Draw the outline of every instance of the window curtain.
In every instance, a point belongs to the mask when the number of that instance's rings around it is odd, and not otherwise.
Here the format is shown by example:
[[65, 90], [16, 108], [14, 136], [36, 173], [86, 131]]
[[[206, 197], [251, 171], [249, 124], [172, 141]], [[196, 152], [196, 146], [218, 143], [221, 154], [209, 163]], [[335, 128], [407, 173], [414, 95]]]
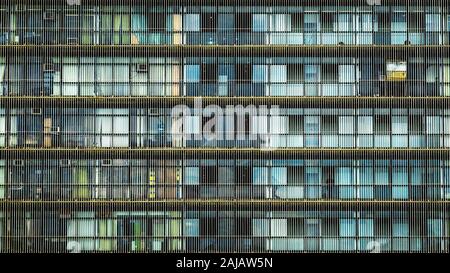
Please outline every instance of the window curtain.
[[63, 96], [77, 96], [78, 94], [78, 88], [79, 78], [78, 65], [74, 64], [64, 64], [62, 70], [63, 90]]
[[0, 147], [5, 147], [6, 145], [6, 124], [5, 109], [0, 109]]
[[[117, 64], [118, 63], [114, 64], [113, 76], [114, 82], [114, 95], [117, 96], [125, 96], [129, 95], [129, 64]], [[128, 60], [124, 59], [126, 60], [120, 60], [124, 63], [128, 61]]]
[[[4, 199], [5, 197], [5, 169], [2, 165], [2, 167], [0, 167], [0, 199]], [[2, 235], [0, 232], [0, 236]], [[1, 225], [1, 221], [0, 223]]]
[[185, 167], [184, 173], [185, 175], [184, 184], [187, 185], [199, 185], [200, 178], [199, 175], [199, 167]]
[[270, 68], [270, 82], [273, 83], [286, 83], [287, 81], [287, 65], [271, 65]]
[[184, 18], [183, 23], [184, 31], [195, 32], [201, 31], [200, 30], [200, 15], [198, 14], [185, 14], [183, 20]]
[[270, 234], [271, 240], [271, 250], [283, 250], [287, 249], [287, 241], [285, 238], [281, 238], [287, 236], [287, 219], [271, 219], [271, 230]]
[[123, 44], [130, 44], [130, 15], [128, 14], [114, 14], [113, 21], [114, 40], [114, 44], [118, 45]]
[[[100, 25], [101, 39], [101, 43], [104, 44], [108, 45], [112, 43], [111, 35], [112, 23], [112, 16], [109, 12], [108, 14], [108, 10], [102, 10], [102, 13], [100, 19]], [[108, 7], [104, 7], [104, 9], [106, 8]]]
[[82, 44], [88, 45], [89, 44], [98, 44], [99, 26], [99, 19], [98, 14], [87, 14], [82, 17]]
[[441, 127], [441, 117], [439, 116], [427, 116], [426, 119], [426, 132], [428, 135], [439, 134], [442, 132]]
[[112, 147], [112, 130], [113, 126], [112, 121], [112, 109], [96, 109], [95, 124], [96, 142], [96, 146], [101, 147]]
[[93, 64], [81, 64], [79, 68], [80, 78], [79, 76], [80, 88], [80, 95], [83, 96], [91, 96], [95, 95], [95, 65]]
[[352, 116], [340, 116], [339, 119], [339, 134], [353, 134], [354, 132], [354, 117]]
[[356, 79], [355, 78], [355, 65], [339, 65], [338, 70], [339, 79], [339, 83], [354, 83]]
[[425, 31], [428, 32], [440, 32], [441, 30], [441, 18], [440, 14], [426, 14], [425, 17], [425, 27], [426, 27]]
[[128, 135], [129, 131], [129, 109], [114, 109], [113, 112], [113, 135], [114, 133], [113, 146], [116, 147], [128, 147], [129, 145], [129, 139]]
[[[444, 65], [442, 66], [443, 72], [443, 92], [444, 96], [450, 96], [450, 65]], [[1, 77], [1, 73], [0, 75]]]
[[290, 32], [291, 30], [291, 15], [289, 14], [272, 14], [270, 17], [270, 31], [275, 32]]
[[88, 183], [89, 183], [88, 171], [87, 167], [79, 167], [75, 169], [74, 179], [75, 185], [75, 189], [74, 194], [75, 194], [74, 198], [85, 199], [91, 198], [90, 197], [89, 187]]
[[352, 14], [344, 13], [339, 13], [337, 17], [338, 20], [337, 25], [337, 29], [336, 26], [334, 31], [345, 32], [349, 32], [353, 30], [353, 16]]
[[[132, 31], [131, 40], [131, 44], [147, 44], [146, 34], [148, 30], [147, 29], [147, 15], [139, 12], [143, 12], [139, 10], [135, 10], [132, 14], [131, 21], [132, 25], [131, 26]], [[149, 30], [152, 32], [155, 30]]]
[[373, 134], [373, 117], [371, 116], [358, 116], [358, 133], [361, 134]]
[[361, 23], [361, 27], [360, 31], [365, 32], [379, 31], [378, 30], [378, 26], [377, 17], [372, 14], [362, 14], [359, 16]]
[[5, 76], [6, 66], [5, 62], [5, 58], [0, 57], [0, 96], [2, 96], [6, 94], [7, 86], [7, 79]]
[[268, 15], [266, 14], [252, 14], [252, 31], [255, 32], [266, 32], [268, 29], [269, 24], [268, 21]]
[[[110, 64], [100, 64], [95, 68], [97, 69], [96, 73], [97, 91], [97, 95], [102, 96], [108, 96], [112, 95], [112, 91], [113, 73], [113, 66]], [[111, 61], [110, 59], [108, 60], [104, 60], [107, 61]]]
[[340, 116], [339, 119], [339, 135], [340, 133], [339, 140], [339, 147], [353, 147], [354, 145], [353, 137], [354, 131], [354, 117], [352, 116]]
[[317, 13], [305, 13], [304, 18], [304, 27], [305, 31], [304, 42], [306, 44], [317, 44], [318, 42], [319, 33], [320, 29], [319, 14]]

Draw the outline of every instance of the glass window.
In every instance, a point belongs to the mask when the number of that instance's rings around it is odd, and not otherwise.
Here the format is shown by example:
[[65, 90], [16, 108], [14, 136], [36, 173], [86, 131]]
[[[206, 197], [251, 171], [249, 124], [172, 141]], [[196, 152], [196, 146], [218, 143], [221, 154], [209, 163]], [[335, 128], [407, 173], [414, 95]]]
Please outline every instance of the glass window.
[[270, 30], [273, 32], [280, 32], [291, 31], [291, 18], [290, 14], [272, 14], [271, 17], [271, 23]]
[[342, 237], [351, 237], [356, 236], [356, 220], [354, 219], [340, 219], [339, 231], [339, 235]]
[[268, 170], [270, 170], [266, 167], [255, 167], [254, 166], [252, 176], [253, 174], [253, 184], [258, 185], [267, 185], [268, 183]]
[[310, 83], [314, 83], [319, 81], [319, 73], [318, 75], [319, 68], [318, 70], [319, 66], [317, 65], [305, 65], [304, 69], [305, 71], [305, 82]]
[[305, 117], [304, 127], [305, 125], [304, 132], [307, 134], [318, 134], [319, 132], [319, 125], [320, 117], [318, 116], [305, 116], [304, 119]]
[[199, 236], [199, 219], [185, 219], [184, 222], [184, 231], [183, 235], [186, 236]]
[[252, 74], [252, 81], [256, 83], [259, 82], [267, 82], [268, 80], [268, 66], [266, 65], [253, 65]]
[[338, 70], [339, 76], [339, 82], [342, 83], [354, 83], [355, 81], [355, 66], [353, 65], [339, 65], [339, 72]]
[[359, 219], [359, 236], [362, 237], [369, 237], [374, 236], [374, 232], [373, 219]]
[[62, 75], [62, 79], [64, 83], [63, 95], [68, 96], [74, 96], [78, 95], [78, 84], [79, 80], [78, 69], [78, 65], [63, 65]]
[[440, 15], [438, 14], [426, 14], [426, 31], [438, 32], [441, 31], [441, 24]]
[[253, 236], [269, 236], [269, 219], [253, 219], [252, 222]]
[[440, 134], [442, 130], [441, 129], [441, 117], [439, 116], [427, 116], [426, 119], [427, 124], [426, 125], [426, 130], [427, 134]]
[[271, 184], [274, 185], [286, 185], [287, 183], [287, 167], [272, 167], [271, 174]]
[[440, 219], [428, 219], [428, 236], [433, 237], [441, 237], [443, 233], [442, 226], [442, 220]]
[[[165, 78], [165, 66], [163, 65], [149, 65], [148, 69], [149, 71], [149, 82], [154, 83], [163, 83]], [[140, 73], [145, 75], [147, 75], [144, 73]], [[186, 82], [188, 82], [187, 79]]]
[[395, 12], [393, 15], [391, 26], [391, 30], [394, 31], [406, 31], [407, 26], [407, 22], [406, 17], [407, 19], [406, 13]]
[[200, 18], [199, 14], [185, 14], [184, 16], [184, 20], [183, 24], [185, 32], [186, 31], [191, 31], [195, 32], [200, 31]]
[[184, 130], [183, 132], [185, 137], [187, 137], [191, 134], [200, 134], [201, 130], [201, 120], [200, 116], [185, 116], [184, 119]]
[[270, 82], [275, 83], [286, 83], [287, 81], [287, 66], [285, 65], [271, 65], [270, 68]]
[[396, 237], [407, 237], [409, 234], [409, 227], [407, 219], [393, 219], [393, 225], [392, 223], [393, 231], [393, 236]]
[[198, 185], [200, 180], [199, 177], [199, 168], [197, 167], [185, 167], [185, 178], [184, 183], [187, 185]]
[[406, 116], [393, 116], [392, 121], [392, 133], [395, 134], [407, 134], [408, 124], [408, 117]]
[[268, 30], [268, 18], [267, 14], [253, 14], [252, 17], [252, 31], [255, 32], [264, 32]]
[[375, 184], [378, 185], [388, 185], [389, 183], [389, 172], [388, 168], [382, 167], [378, 167], [376, 168], [375, 169]]
[[276, 237], [283, 236], [287, 236], [287, 219], [272, 219], [271, 222], [271, 236]]
[[198, 83], [200, 80], [200, 66], [198, 65], [185, 65], [184, 68], [184, 74], [185, 82], [190, 83]]
[[373, 22], [373, 18], [374, 18], [372, 14], [361, 14], [359, 18], [360, 18], [361, 22], [361, 31], [366, 32], [376, 31], [373, 26], [374, 26], [375, 22]]
[[373, 117], [371, 116], [359, 116], [358, 119], [358, 133], [361, 134], [373, 134]]
[[351, 14], [341, 13], [342, 14], [338, 14], [338, 31], [345, 32], [346, 32], [352, 31], [352, 16]]
[[354, 117], [352, 116], [340, 116], [339, 119], [339, 134], [353, 134], [354, 132]]
[[128, 142], [129, 124], [128, 109], [115, 109], [114, 114], [115, 114], [113, 118], [113, 131], [114, 135], [113, 146], [116, 147], [128, 147]]

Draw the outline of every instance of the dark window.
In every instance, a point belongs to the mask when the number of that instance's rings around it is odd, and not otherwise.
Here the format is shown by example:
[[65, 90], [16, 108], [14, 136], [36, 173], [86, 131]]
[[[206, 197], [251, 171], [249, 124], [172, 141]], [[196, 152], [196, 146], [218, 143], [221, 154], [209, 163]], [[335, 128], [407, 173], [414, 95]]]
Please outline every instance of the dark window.
[[252, 22], [251, 15], [248, 13], [237, 13], [236, 18], [236, 31], [241, 32], [246, 32], [251, 31], [252, 26], [251, 23]]
[[236, 68], [237, 75], [237, 79], [238, 81], [249, 82], [251, 81], [251, 75], [252, 77], [251, 69], [251, 65], [249, 64], [238, 64]]
[[201, 80], [204, 82], [212, 82], [217, 80], [217, 68], [215, 64], [202, 64], [201, 67]]
[[247, 236], [252, 234], [252, 222], [251, 218], [237, 218], [235, 224], [236, 222], [236, 235]]
[[251, 184], [252, 174], [251, 175], [251, 170], [252, 168], [248, 166], [238, 166], [236, 169], [236, 173], [235, 171], [236, 176], [235, 180], [237, 184]]
[[201, 172], [201, 182], [204, 184], [216, 184], [217, 182], [217, 170], [216, 166], [204, 166], [200, 168]]
[[148, 27], [150, 32], [164, 31], [165, 29], [165, 20], [166, 22], [164, 15], [159, 13], [150, 13], [148, 17]]
[[208, 218], [201, 218], [200, 221], [200, 234], [201, 236], [210, 235], [217, 235], [217, 221], [216, 219], [211, 217], [206, 217]]
[[215, 31], [217, 27], [217, 17], [215, 13], [204, 13], [203, 15], [202, 13], [201, 26], [201, 31], [208, 32]]

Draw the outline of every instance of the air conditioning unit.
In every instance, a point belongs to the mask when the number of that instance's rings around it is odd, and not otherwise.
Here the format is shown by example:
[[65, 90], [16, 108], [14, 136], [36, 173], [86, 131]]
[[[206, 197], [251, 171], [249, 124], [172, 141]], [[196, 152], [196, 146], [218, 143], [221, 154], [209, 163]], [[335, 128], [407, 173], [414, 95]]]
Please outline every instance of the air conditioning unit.
[[55, 18], [55, 16], [53, 12], [45, 11], [43, 17], [44, 15], [44, 20], [54, 20]]
[[71, 160], [67, 159], [61, 159], [59, 162], [61, 167], [67, 167], [71, 166]]
[[24, 166], [24, 160], [13, 160], [13, 166]]
[[105, 160], [101, 160], [101, 166], [112, 166], [112, 160], [110, 159], [103, 159]]
[[42, 108], [32, 108], [31, 114], [34, 115], [41, 115], [42, 113]]
[[44, 63], [43, 71], [46, 72], [53, 72], [54, 70], [54, 64], [52, 63], [46, 63], [45, 65]]
[[78, 38], [74, 37], [70, 37], [68, 38], [67, 39], [67, 44], [70, 45], [78, 45]]
[[138, 73], [147, 73], [148, 69], [148, 68], [147, 64], [137, 64], [137, 65], [136, 69]]

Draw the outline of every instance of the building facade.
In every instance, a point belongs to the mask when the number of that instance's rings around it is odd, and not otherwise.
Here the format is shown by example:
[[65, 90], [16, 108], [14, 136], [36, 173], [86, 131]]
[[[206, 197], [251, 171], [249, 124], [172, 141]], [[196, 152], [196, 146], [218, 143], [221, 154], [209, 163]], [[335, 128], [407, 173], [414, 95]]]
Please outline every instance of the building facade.
[[448, 1], [384, 0], [351, 1], [231, 0], [153, 0], [5, 0], [0, 8], [0, 252], [431, 252], [450, 252], [450, 6]]

